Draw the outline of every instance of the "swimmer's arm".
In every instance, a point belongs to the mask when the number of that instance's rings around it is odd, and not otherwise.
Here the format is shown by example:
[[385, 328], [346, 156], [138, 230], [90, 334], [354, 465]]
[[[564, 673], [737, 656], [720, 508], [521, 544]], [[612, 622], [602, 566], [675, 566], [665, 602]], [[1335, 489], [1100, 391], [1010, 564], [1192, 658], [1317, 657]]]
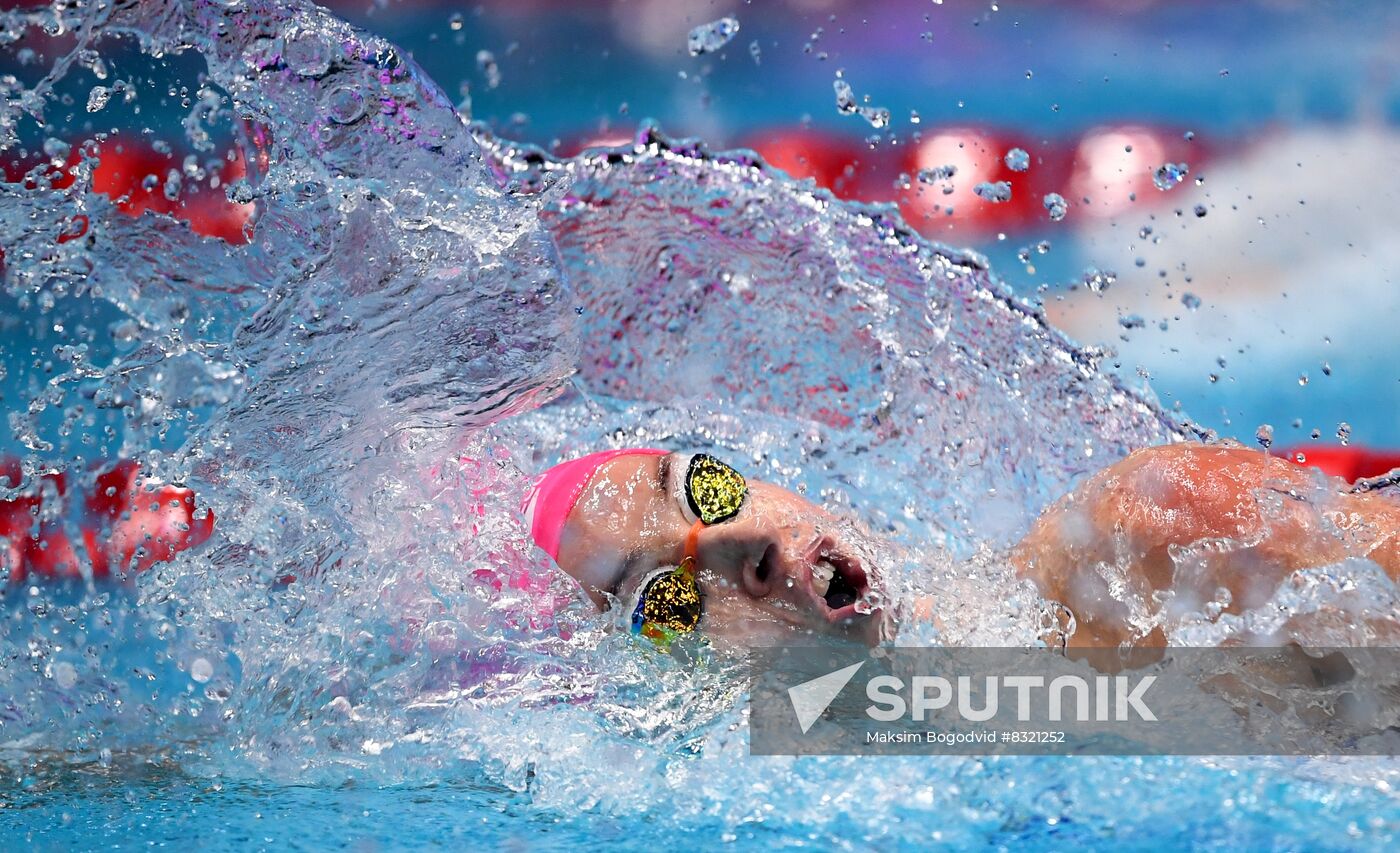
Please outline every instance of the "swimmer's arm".
[[[64, 477], [49, 476], [6, 500], [0, 500], [0, 593], [7, 580], [11, 587], [33, 578], [76, 579], [84, 576], [79, 563], [87, 563], [95, 579], [142, 571], [208, 539], [215, 519], [211, 510], [198, 507], [194, 493], [186, 488], [153, 482], [140, 475], [135, 462], [121, 462], [96, 476], [92, 493], [84, 496], [67, 494]], [[0, 484], [9, 486], [22, 480], [18, 462], [0, 458]], [[77, 499], [83, 504], [77, 527], [80, 537], [70, 536], [70, 525], [62, 520], [73, 515], [59, 505]]]
[[1244, 447], [1177, 444], [1140, 450], [1097, 474], [1046, 511], [1009, 556], [1021, 576], [1031, 579], [1044, 597], [1066, 604], [1079, 625], [1069, 644], [1079, 646], [1114, 646], [1124, 642], [1159, 645], [1165, 641], [1160, 630], [1142, 626], [1141, 611], [1123, 602], [1151, 603], [1154, 595], [1168, 591], [1190, 602], [1224, 601], [1226, 612], [1238, 612], [1265, 602], [1290, 573], [1355, 557], [1371, 558], [1394, 579], [1400, 578], [1400, 506], [1378, 496], [1342, 493], [1340, 481], [1329, 486], [1316, 472]]

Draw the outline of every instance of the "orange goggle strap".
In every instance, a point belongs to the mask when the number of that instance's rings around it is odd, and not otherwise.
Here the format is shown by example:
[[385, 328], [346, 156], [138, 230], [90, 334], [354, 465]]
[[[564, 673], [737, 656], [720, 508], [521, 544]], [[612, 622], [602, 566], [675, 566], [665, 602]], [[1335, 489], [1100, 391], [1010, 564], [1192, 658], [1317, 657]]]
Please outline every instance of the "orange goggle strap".
[[684, 552], [684, 558], [690, 561], [694, 564], [698, 565], [698, 539], [700, 532], [707, 524], [702, 521], [697, 521], [691, 527], [686, 536]]

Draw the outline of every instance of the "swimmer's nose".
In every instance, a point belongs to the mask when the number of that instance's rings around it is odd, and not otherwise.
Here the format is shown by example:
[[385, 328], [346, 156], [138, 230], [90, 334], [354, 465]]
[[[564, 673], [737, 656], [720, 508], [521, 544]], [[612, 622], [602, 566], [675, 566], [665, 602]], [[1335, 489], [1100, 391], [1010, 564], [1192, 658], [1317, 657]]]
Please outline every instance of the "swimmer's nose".
[[705, 531], [697, 540], [697, 555], [701, 566], [728, 576], [739, 584], [745, 593], [754, 598], [766, 598], [785, 586], [788, 577], [795, 577], [796, 568], [791, 556], [786, 553], [777, 531], [761, 527], [744, 527], [736, 525], [717, 524]]

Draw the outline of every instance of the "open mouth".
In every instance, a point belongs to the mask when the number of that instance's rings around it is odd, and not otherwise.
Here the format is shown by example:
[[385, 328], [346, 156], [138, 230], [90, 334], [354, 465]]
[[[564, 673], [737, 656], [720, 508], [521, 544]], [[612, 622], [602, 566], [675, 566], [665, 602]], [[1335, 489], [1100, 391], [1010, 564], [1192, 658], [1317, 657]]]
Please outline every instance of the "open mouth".
[[823, 547], [810, 567], [810, 581], [812, 593], [822, 601], [827, 617], [833, 620], [850, 618], [856, 615], [855, 603], [869, 591], [868, 577], [857, 560]]

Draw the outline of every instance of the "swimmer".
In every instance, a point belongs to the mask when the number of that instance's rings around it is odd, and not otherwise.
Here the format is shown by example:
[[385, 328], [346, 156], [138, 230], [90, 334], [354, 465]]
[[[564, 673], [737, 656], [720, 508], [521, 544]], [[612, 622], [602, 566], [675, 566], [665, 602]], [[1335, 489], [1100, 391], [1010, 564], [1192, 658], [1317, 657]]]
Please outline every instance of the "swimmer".
[[621, 609], [619, 616], [630, 630], [663, 641], [698, 630], [723, 643], [741, 646], [756, 642], [779, 642], [801, 632], [834, 634], [872, 645], [884, 637], [884, 620], [858, 612], [857, 600], [880, 582], [841, 532], [841, 520], [786, 489], [748, 478], [713, 456], [650, 450], [623, 450], [597, 453], [557, 465], [538, 478], [524, 508], [533, 540], [573, 577], [600, 610]]
[[[863, 606], [883, 582], [855, 526], [786, 489], [753, 479], [711, 455], [635, 449], [601, 452], [559, 464], [536, 479], [524, 505], [530, 536], [579, 586], [600, 611], [612, 613], [623, 628], [664, 646], [695, 631], [731, 649], [822, 634], [872, 645], [892, 636], [898, 627], [888, 610]], [[1226, 613], [1259, 607], [1292, 572], [1356, 557], [1372, 560], [1393, 579], [1400, 579], [1400, 505], [1376, 494], [1320, 490], [1318, 472], [1236, 445], [1174, 444], [1142, 449], [1095, 474], [1044, 512], [1007, 558], [1047, 599], [1063, 604], [1074, 617], [1074, 631], [1055, 639], [1072, 647], [1161, 646], [1167, 641], [1160, 627], [1135, 624], [1121, 589], [1143, 599], [1168, 592], [1187, 602], [1224, 601]], [[188, 489], [148, 482], [130, 462], [100, 476], [82, 538], [96, 579], [145, 569], [209, 538], [214, 519]], [[0, 502], [0, 565], [13, 585], [29, 575], [78, 578], [76, 550], [52, 523], [33, 524], [41, 515], [38, 496]], [[925, 597], [905, 608], [905, 618], [937, 620], [939, 602]], [[0, 483], [18, 482], [18, 466], [8, 464]]]
[[[785, 488], [748, 478], [713, 456], [651, 450], [601, 452], [560, 464], [540, 477], [527, 499], [526, 514], [534, 541], [574, 578], [600, 610], [613, 611], [630, 630], [666, 644], [679, 635], [698, 631], [729, 646], [791, 641], [804, 634], [834, 635], [872, 645], [891, 636], [896, 627], [890, 614], [858, 605], [881, 581], [878, 567], [866, 563], [847, 523]], [[1146, 630], [1133, 626], [1127, 606], [1112, 594], [1105, 567], [1114, 567], [1120, 585], [1146, 597], [1166, 591], [1203, 604], [1228, 592], [1227, 613], [1263, 604], [1290, 573], [1358, 556], [1375, 561], [1392, 579], [1400, 578], [1400, 506], [1376, 495], [1339, 491], [1318, 499], [1317, 472], [1239, 445], [1175, 444], [1142, 449], [1096, 474], [1048, 509], [1008, 556], [1020, 576], [1032, 580], [1042, 595], [1070, 609], [1076, 628], [1064, 641], [1069, 647], [1160, 646], [1167, 642], [1159, 626]], [[1189, 571], [1174, 571], [1173, 556], [1194, 545], [1203, 552]], [[913, 618], [936, 618], [938, 602], [925, 598], [910, 609]]]

